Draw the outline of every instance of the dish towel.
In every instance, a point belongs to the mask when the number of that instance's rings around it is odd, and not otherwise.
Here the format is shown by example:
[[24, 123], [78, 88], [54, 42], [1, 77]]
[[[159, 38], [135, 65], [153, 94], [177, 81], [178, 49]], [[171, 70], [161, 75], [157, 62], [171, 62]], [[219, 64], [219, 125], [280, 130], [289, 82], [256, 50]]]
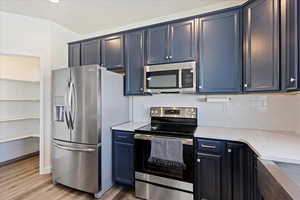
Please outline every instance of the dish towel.
[[186, 167], [183, 160], [183, 145], [181, 141], [175, 138], [176, 139], [162, 138], [154, 137], [151, 141], [151, 152], [148, 161], [150, 163], [160, 166], [172, 168], [185, 169]]

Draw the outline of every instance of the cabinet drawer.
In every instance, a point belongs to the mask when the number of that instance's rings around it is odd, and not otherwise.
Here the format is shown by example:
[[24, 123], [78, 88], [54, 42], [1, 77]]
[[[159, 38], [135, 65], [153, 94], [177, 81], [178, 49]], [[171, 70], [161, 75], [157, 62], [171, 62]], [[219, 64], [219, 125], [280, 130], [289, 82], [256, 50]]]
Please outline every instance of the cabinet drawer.
[[115, 141], [116, 141], [128, 143], [133, 143], [134, 141], [134, 134], [132, 132], [122, 131], [113, 131], [114, 142]]
[[219, 154], [224, 152], [225, 146], [225, 142], [223, 141], [212, 140], [202, 139], [198, 139], [197, 142], [197, 150], [201, 152], [208, 153], [212, 153]]

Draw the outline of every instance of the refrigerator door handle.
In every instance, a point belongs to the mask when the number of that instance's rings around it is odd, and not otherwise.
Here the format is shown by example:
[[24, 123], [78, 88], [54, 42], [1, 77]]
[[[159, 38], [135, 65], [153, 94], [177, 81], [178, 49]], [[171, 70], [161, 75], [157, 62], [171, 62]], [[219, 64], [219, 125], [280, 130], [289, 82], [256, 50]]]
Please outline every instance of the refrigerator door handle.
[[70, 84], [69, 101], [69, 105], [71, 109], [69, 111], [69, 116], [71, 124], [71, 128], [74, 129], [75, 117], [76, 111], [77, 107], [75, 86], [74, 82], [71, 82]]
[[72, 113], [72, 117], [73, 121], [72, 122], [74, 127], [74, 124], [76, 120], [77, 104], [77, 97], [76, 86], [74, 82], [73, 81], [72, 88], [73, 86], [72, 95], [71, 93], [73, 100]]
[[67, 100], [69, 93], [69, 83], [68, 81], [68, 86], [65, 92], [64, 100], [64, 104], [65, 110], [64, 109], [65, 114], [66, 124], [68, 129], [70, 129], [70, 125], [68, 115], [69, 106]]
[[66, 121], [65, 119], [67, 127], [69, 129], [70, 129], [70, 125], [69, 124], [67, 112], [65, 112], [65, 117]]
[[69, 125], [72, 130], [74, 129], [74, 125], [72, 119], [71, 112], [69, 111], [68, 115], [69, 113]]
[[96, 149], [90, 148], [78, 148], [70, 147], [59, 145], [55, 143], [53, 143], [54, 146], [58, 148], [70, 151], [74, 151], [85, 152], [92, 152], [96, 151]]

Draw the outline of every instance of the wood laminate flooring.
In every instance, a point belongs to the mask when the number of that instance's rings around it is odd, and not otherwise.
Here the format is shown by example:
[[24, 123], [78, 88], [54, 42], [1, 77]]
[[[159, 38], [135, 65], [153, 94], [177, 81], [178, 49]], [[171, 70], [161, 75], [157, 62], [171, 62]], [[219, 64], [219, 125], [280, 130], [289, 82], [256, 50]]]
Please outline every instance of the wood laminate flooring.
[[[38, 155], [30, 158], [0, 167], [0, 200], [90, 200], [94, 199], [93, 195], [79, 191], [57, 184], [56, 185], [52, 184], [51, 175], [39, 175], [39, 160]], [[119, 187], [114, 187], [104, 195], [100, 200], [139, 200], [134, 197], [134, 192], [130, 190]]]

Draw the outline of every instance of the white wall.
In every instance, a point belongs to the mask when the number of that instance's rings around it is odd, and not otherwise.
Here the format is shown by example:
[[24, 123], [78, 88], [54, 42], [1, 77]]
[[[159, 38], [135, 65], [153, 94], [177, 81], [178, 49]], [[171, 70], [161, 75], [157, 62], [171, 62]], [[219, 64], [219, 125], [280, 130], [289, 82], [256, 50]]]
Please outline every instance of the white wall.
[[[171, 95], [160, 95], [140, 97], [132, 97], [131, 100], [132, 121], [149, 121], [149, 108], [153, 106], [194, 106], [198, 108], [198, 124], [205, 126], [230, 127], [239, 128], [262, 129], [267, 130], [299, 132], [300, 134], [300, 121], [299, 117], [300, 113], [300, 97], [296, 95], [240, 95], [224, 96], [227, 97], [231, 97], [231, 102], [211, 103], [203, 102], [204, 96], [175, 94]], [[212, 98], [220, 96], [209, 96]]]
[[[241, 5], [248, 1], [249, 0], [228, 0], [212, 5], [200, 8], [196, 8], [188, 11], [180, 12], [165, 16], [153, 18], [148, 20], [138, 22], [129, 24], [125, 24], [122, 26], [100, 31], [95, 32], [78, 36], [75, 40], [80, 40], [109, 34], [128, 30], [151, 25], [164, 22], [169, 21], [175, 20], [198, 15], [214, 11], [224, 9]], [[136, 13], [128, 13], [129, 15], [132, 14], [134, 15]]]
[[[51, 89], [50, 85], [51, 77], [51, 67], [55, 68], [67, 65], [67, 42], [73, 40], [78, 37], [78, 35], [56, 24], [46, 20], [18, 15], [4, 12], [0, 12], [0, 54], [7, 54], [32, 56], [40, 58], [41, 76], [41, 126], [40, 130], [41, 138], [40, 142], [42, 147], [40, 150], [41, 155], [40, 166], [41, 172], [49, 172], [51, 167], [50, 158], [51, 118], [50, 112], [51, 104], [50, 100], [51, 98]], [[14, 149], [15, 145], [12, 144], [11, 148]]]

